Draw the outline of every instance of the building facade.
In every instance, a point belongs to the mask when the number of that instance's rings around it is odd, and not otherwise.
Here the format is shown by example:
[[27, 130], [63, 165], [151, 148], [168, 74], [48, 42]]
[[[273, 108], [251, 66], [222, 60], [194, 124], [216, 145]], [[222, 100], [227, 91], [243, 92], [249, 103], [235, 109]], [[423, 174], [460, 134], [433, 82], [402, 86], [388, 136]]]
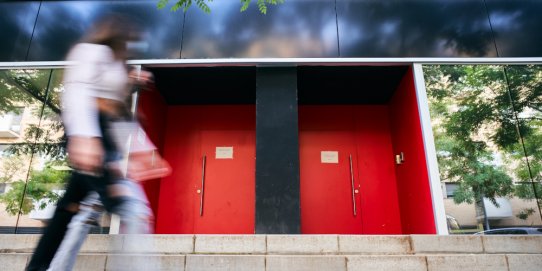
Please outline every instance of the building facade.
[[[473, 185], [469, 176], [478, 176], [486, 188], [500, 180], [497, 197], [510, 197], [517, 207], [505, 216], [489, 216], [485, 207], [484, 216], [495, 220], [485, 223], [491, 226], [540, 226], [542, 217], [537, 187], [539, 183], [537, 136], [540, 129], [537, 119], [538, 90], [542, 92], [542, 34], [538, 31], [542, 2], [493, 0], [459, 1], [286, 0], [282, 5], [270, 7], [266, 15], [260, 14], [255, 5], [244, 12], [239, 12], [239, 2], [233, 1], [212, 1], [210, 15], [194, 7], [183, 13], [156, 9], [156, 1], [10, 1], [0, 3], [0, 28], [4, 34], [0, 48], [0, 92], [5, 93], [1, 113], [12, 123], [18, 107], [37, 107], [38, 128], [50, 132], [47, 137], [19, 137], [21, 141], [31, 147], [23, 154], [47, 160], [45, 168], [58, 168], [63, 157], [61, 143], [61, 131], [58, 127], [58, 93], [62, 91], [61, 77], [66, 52], [95, 20], [111, 12], [128, 14], [143, 28], [144, 39], [139, 51], [128, 63], [151, 70], [155, 74], [156, 88], [138, 95], [138, 108], [144, 128], [173, 168], [172, 176], [143, 183], [155, 214], [157, 233], [221, 233], [448, 234], [447, 214], [459, 218], [465, 211], [454, 214], [457, 204], [448, 206], [446, 183], [461, 185], [457, 196], [476, 201], [476, 196], [467, 197], [469, 191], [491, 192]], [[495, 104], [516, 89], [534, 103], [521, 103], [522, 96], [509, 95], [508, 106], [491, 106], [472, 115], [484, 116], [470, 134], [451, 133], [454, 123], [472, 124], [469, 119], [458, 121], [454, 118], [474, 105]], [[31, 168], [31, 159], [20, 178], [10, 177], [5, 183], [29, 184], [42, 170]], [[458, 223], [475, 227], [481, 222], [480, 212]], [[468, 150], [470, 141], [479, 143], [475, 153], [454, 154], [456, 149]], [[458, 166], [448, 161], [477, 162], [458, 174]], [[514, 143], [495, 140], [501, 126]], [[0, 141], [5, 148], [16, 145], [5, 135]], [[516, 183], [525, 184], [524, 194], [514, 194]], [[478, 167], [494, 174], [484, 179], [485, 173], [470, 170]], [[472, 92], [485, 99], [469, 103]], [[29, 191], [29, 197], [44, 198], [33, 191]], [[19, 227], [6, 220], [4, 228]], [[476, 212], [473, 204], [463, 209]], [[26, 197], [18, 206], [27, 206]], [[452, 142], [459, 147], [446, 149]]]

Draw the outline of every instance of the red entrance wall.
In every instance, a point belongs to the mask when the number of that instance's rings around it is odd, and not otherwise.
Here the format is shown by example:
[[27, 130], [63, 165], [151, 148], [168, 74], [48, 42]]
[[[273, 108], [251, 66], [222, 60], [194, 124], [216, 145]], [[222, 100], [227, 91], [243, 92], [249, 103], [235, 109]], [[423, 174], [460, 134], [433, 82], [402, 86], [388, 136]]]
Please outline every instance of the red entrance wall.
[[412, 69], [410, 68], [403, 78], [397, 90], [389, 104], [391, 129], [394, 154], [404, 153], [404, 163], [400, 165], [396, 165], [397, 185], [401, 215], [402, 226], [404, 234], [435, 234], [436, 232], [429, 180], [418, 106], [417, 101]]
[[[332, 135], [329, 131], [335, 131], [338, 137], [343, 135], [336, 150], [351, 151], [342, 145], [354, 144], [357, 149], [354, 168], [356, 183], [360, 188], [356, 200], [360, 200], [361, 230], [352, 230], [353, 224], [332, 226], [333, 233], [390, 234], [435, 234], [436, 232], [424, 146], [412, 70], [410, 68], [401, 81], [389, 103], [384, 105], [326, 106], [299, 106], [300, 138], [300, 148], [304, 148], [305, 141], [311, 144], [324, 144], [308, 140], [302, 135], [307, 131], [314, 133], [319, 130], [323, 133]], [[304, 201], [304, 193], [318, 194], [312, 190], [322, 186], [318, 175], [305, 173], [312, 168], [307, 162], [301, 161], [300, 173], [301, 177], [302, 229], [307, 229], [312, 233], [331, 233], [329, 225], [319, 226], [314, 222], [319, 215], [328, 215], [321, 221], [346, 221], [345, 218], [334, 217], [346, 213], [335, 211], [337, 207], [350, 211], [351, 207], [340, 200], [312, 206]], [[406, 161], [399, 165], [395, 164], [395, 155], [402, 153]], [[349, 130], [356, 136], [352, 144], [343, 134]], [[301, 158], [306, 160], [307, 154], [300, 150]], [[303, 220], [316, 224], [308, 226], [303, 224]], [[337, 175], [337, 180], [344, 179], [344, 173]], [[339, 162], [347, 156], [339, 155]], [[320, 161], [314, 159], [315, 168]], [[327, 175], [321, 174], [322, 178], [331, 178]], [[344, 190], [337, 198], [345, 196]], [[310, 212], [309, 219], [303, 218]], [[332, 188], [324, 193], [331, 193]], [[351, 128], [354, 122], [356, 128]], [[328, 141], [327, 137], [320, 137]], [[311, 179], [304, 179], [309, 175]]]
[[[246, 233], [254, 233], [255, 203], [255, 105], [245, 106], [170, 106], [167, 111], [166, 132], [164, 144], [164, 156], [173, 168], [173, 173], [161, 181], [158, 214], [159, 219], [156, 225], [156, 233], [225, 233], [229, 234]], [[204, 215], [200, 217], [200, 195], [196, 191], [201, 189], [202, 163], [202, 153], [207, 155], [206, 175], [205, 182]], [[234, 146], [234, 160], [215, 160], [214, 146]]]
[[[362, 234], [432, 234], [436, 233], [423, 141], [412, 71], [408, 70], [388, 105], [364, 105], [347, 107], [353, 119], [358, 159], [356, 173], [356, 183], [360, 185], [359, 205], [362, 222]], [[162, 179], [145, 182], [144, 186], [157, 220], [156, 233], [194, 233], [197, 226], [194, 221], [199, 205], [194, 183], [200, 182], [201, 161], [199, 157], [183, 154], [195, 152], [194, 147], [200, 145], [197, 131], [203, 129], [219, 131], [231, 129], [255, 131], [255, 106], [167, 106], [158, 92], [142, 92], [139, 101], [138, 111], [142, 116], [142, 125], [165, 158], [169, 161], [174, 169], [174, 175]], [[308, 106], [312, 110], [307, 111], [300, 106], [300, 122], [303, 115], [315, 119], [316, 123], [322, 119], [322, 108]], [[405, 162], [400, 165], [394, 165], [394, 155], [404, 152]], [[183, 179], [191, 180], [190, 183], [177, 181], [181, 174]], [[339, 106], [330, 112], [344, 110], [345, 106]], [[249, 207], [254, 208], [255, 199], [250, 199]], [[328, 119], [334, 117], [328, 114]], [[253, 209], [247, 211], [254, 213]]]
[[[164, 152], [163, 144], [165, 132], [165, 122], [167, 110], [167, 106], [163, 98], [156, 89], [149, 91], [144, 91], [140, 92], [138, 102], [138, 117], [143, 128], [151, 140], [156, 146], [158, 149], [160, 154], [163, 156]], [[142, 183], [143, 186], [148, 198], [156, 220], [158, 220], [158, 201], [160, 190], [161, 179], [149, 180]]]

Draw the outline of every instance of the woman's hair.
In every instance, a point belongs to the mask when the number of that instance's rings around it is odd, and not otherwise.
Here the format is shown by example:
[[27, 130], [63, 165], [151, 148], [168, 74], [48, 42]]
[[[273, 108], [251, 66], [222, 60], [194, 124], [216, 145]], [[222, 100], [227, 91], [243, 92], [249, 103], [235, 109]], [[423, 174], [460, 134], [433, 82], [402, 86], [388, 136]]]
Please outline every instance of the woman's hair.
[[137, 32], [131, 20], [125, 16], [117, 14], [110, 14], [96, 21], [81, 41], [87, 43], [99, 44], [109, 46], [113, 51], [116, 57], [122, 57], [126, 51], [126, 41], [136, 39], [137, 37]]

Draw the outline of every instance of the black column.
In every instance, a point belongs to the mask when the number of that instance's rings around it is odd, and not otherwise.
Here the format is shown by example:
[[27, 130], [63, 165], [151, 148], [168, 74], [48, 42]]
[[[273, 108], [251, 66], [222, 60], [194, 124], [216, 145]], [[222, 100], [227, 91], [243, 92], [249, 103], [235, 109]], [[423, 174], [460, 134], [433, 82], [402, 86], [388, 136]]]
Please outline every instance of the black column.
[[256, 206], [255, 232], [259, 234], [293, 234], [300, 233], [300, 204], [298, 123], [297, 88], [297, 69], [293, 67], [266, 67], [257, 69], [256, 90]]

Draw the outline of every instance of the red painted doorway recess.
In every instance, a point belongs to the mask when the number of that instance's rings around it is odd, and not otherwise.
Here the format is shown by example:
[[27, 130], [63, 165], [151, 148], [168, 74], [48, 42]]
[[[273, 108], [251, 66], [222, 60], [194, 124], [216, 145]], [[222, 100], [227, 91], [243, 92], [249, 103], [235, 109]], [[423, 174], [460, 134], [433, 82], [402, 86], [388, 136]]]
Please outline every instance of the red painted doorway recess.
[[[386, 104], [372, 105], [299, 105], [300, 186], [301, 232], [305, 234], [435, 234], [436, 232], [424, 144], [412, 71], [408, 70], [391, 98]], [[402, 153], [405, 160], [397, 164], [394, 158]]]
[[169, 161], [173, 169], [172, 175], [163, 179], [161, 183], [156, 233], [233, 234], [247, 234], [254, 233], [255, 206], [255, 106], [221, 106], [170, 106], [167, 113], [167, 125], [165, 139], [164, 158]]

